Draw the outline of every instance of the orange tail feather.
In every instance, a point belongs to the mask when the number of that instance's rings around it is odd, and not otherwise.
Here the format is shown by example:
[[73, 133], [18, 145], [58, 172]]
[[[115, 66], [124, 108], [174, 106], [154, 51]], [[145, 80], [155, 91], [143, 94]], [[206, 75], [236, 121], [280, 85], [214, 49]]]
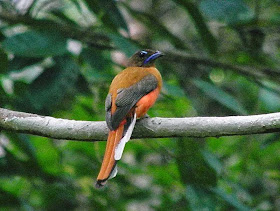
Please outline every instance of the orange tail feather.
[[114, 131], [110, 131], [107, 140], [106, 148], [105, 152], [101, 168], [97, 178], [96, 187], [99, 188], [103, 187], [106, 183], [107, 181], [110, 177], [114, 169], [115, 167], [116, 169], [116, 160], [114, 159], [115, 151], [116, 146], [117, 146], [121, 139], [123, 135], [124, 129], [124, 125], [122, 124]]

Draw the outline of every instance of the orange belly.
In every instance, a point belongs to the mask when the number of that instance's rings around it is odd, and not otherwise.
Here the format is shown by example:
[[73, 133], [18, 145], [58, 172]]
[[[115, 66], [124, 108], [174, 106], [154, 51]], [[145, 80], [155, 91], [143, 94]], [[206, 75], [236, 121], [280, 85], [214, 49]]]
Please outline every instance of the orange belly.
[[159, 94], [160, 90], [161, 89], [157, 88], [151, 92], [143, 97], [137, 102], [136, 107], [136, 112], [137, 118], [143, 117], [147, 112], [151, 106], [155, 103]]

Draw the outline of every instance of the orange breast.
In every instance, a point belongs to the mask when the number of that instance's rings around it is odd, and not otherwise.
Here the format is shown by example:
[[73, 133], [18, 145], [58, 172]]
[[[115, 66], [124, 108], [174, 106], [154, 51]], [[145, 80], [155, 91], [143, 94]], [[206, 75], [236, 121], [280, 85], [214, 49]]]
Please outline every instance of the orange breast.
[[137, 102], [136, 107], [136, 112], [137, 118], [139, 118], [145, 115], [149, 109], [156, 101], [160, 92], [160, 88], [159, 87], [157, 88], [148, 94], [143, 97]]

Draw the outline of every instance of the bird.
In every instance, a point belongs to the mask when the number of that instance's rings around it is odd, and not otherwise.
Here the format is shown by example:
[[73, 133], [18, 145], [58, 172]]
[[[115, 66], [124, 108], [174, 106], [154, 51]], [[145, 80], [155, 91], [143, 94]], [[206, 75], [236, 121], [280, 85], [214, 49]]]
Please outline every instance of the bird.
[[136, 121], [136, 119], [144, 117], [149, 109], [154, 104], [157, 99], [162, 87], [162, 78], [160, 73], [155, 66], [155, 61], [160, 57], [164, 55], [162, 52], [155, 50], [146, 49], [135, 52], [129, 59], [126, 68], [118, 74], [115, 77], [112, 81], [105, 102], [106, 121], [109, 131], [105, 152], [101, 167], [96, 182], [95, 187], [100, 188], [106, 185], [108, 179], [115, 177], [117, 173], [117, 162], [121, 159], [125, 145], [129, 140], [132, 134]]

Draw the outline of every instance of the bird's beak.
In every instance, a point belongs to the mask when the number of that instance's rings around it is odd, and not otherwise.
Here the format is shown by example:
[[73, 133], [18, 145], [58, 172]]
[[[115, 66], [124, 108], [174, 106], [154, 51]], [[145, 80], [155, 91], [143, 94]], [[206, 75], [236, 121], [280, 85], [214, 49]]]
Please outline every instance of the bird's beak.
[[155, 53], [151, 55], [148, 59], [150, 59], [150, 61], [154, 60], [162, 56], [164, 56], [164, 54], [162, 52], [158, 51], [155, 52]]
[[156, 52], [147, 58], [144, 62], [144, 64], [146, 64], [153, 61], [162, 56], [164, 56], [164, 54], [162, 52], [158, 51], [156, 51]]

